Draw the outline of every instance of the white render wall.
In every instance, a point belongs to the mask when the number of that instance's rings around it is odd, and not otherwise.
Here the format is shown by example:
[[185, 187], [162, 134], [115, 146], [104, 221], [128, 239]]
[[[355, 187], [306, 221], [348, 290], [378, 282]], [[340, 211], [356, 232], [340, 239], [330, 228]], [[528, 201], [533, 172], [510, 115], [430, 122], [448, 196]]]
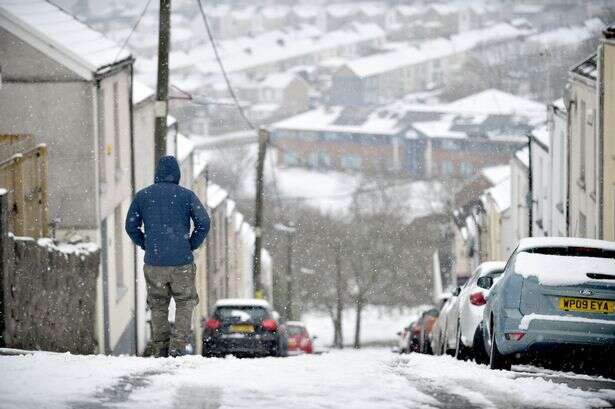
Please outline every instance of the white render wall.
[[549, 118], [550, 148], [551, 175], [550, 173], [551, 221], [551, 236], [567, 236], [568, 232], [566, 215], [567, 207], [567, 161], [567, 118], [565, 112], [551, 104], [548, 111]]

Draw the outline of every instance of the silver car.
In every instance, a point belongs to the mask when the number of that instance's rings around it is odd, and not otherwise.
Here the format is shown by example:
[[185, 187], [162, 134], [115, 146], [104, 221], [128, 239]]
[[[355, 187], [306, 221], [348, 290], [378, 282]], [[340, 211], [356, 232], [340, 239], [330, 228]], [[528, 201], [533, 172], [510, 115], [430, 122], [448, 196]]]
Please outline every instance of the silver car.
[[615, 348], [615, 243], [606, 241], [572, 238], [523, 238], [507, 263], [503, 276], [491, 289], [484, 312], [482, 324], [486, 350], [490, 357], [490, 368], [495, 369], [510, 369], [512, 363], [532, 356], [555, 351], [570, 352], [595, 350], [608, 358]]

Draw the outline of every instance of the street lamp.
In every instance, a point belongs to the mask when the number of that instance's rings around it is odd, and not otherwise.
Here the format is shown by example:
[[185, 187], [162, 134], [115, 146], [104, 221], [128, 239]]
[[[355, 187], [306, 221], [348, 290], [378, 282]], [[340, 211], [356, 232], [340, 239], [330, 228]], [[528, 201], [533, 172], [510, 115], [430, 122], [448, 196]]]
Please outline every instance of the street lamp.
[[288, 225], [278, 223], [274, 225], [274, 229], [287, 235], [287, 264], [286, 279], [287, 283], [286, 312], [286, 317], [289, 321], [293, 319], [292, 290], [292, 260], [293, 240], [296, 229], [291, 221]]

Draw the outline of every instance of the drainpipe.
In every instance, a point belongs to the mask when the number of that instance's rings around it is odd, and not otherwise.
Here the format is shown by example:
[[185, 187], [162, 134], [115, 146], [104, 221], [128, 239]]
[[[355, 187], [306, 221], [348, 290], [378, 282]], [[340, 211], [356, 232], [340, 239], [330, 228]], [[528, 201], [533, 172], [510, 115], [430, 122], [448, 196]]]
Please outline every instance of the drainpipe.
[[[130, 132], [130, 140], [131, 162], [130, 171], [131, 175], [131, 199], [134, 199], [136, 191], [135, 158], [134, 120], [133, 97], [133, 91], [134, 69], [132, 63], [129, 67], [129, 110]], [[135, 355], [139, 355], [139, 330], [138, 323], [139, 319], [138, 304], [138, 252], [137, 247], [133, 242], [133, 269], [134, 275], [133, 279], [134, 283], [134, 329]]]
[[603, 51], [605, 51], [601, 42], [598, 47], [597, 58], [598, 71], [597, 86], [598, 95], [597, 114], [598, 112], [597, 125], [597, 150], [596, 159], [598, 163], [596, 164], [598, 172], [596, 185], [598, 224], [598, 233], [597, 238], [602, 240], [604, 234], [603, 230], [604, 194], [604, 130], [603, 126], [604, 106], [604, 84], [603, 80], [604, 68]]
[[528, 211], [528, 237], [533, 237], [533, 206], [534, 202], [533, 197], [533, 173], [532, 164], [532, 147], [533, 135], [530, 133], [526, 134], [528, 141], [528, 191], [527, 195]]

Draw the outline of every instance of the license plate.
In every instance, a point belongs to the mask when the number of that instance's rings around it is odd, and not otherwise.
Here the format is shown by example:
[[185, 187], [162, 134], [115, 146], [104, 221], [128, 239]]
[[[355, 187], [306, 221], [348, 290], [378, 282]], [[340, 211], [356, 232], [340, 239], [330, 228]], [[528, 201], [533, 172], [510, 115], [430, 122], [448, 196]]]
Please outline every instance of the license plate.
[[594, 299], [576, 298], [560, 297], [560, 309], [566, 311], [575, 311], [597, 313], [613, 313], [615, 310], [615, 301], [600, 300]]
[[252, 325], [231, 325], [230, 330], [232, 331], [230, 332], [241, 333], [250, 333], [254, 332], [254, 326]]

